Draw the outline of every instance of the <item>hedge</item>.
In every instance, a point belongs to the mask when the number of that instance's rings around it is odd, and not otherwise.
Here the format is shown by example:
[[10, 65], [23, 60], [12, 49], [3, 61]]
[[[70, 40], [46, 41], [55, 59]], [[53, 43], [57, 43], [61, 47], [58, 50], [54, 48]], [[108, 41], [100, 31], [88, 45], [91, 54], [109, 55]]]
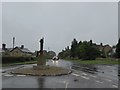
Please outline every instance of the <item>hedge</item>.
[[2, 64], [11, 63], [21, 62], [30, 61], [36, 60], [36, 57], [2, 57]]

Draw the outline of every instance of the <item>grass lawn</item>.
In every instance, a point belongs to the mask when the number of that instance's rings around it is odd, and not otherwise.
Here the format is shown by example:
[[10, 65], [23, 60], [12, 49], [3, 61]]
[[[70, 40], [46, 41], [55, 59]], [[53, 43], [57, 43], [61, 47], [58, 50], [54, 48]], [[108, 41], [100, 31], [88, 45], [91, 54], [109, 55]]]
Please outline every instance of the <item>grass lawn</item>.
[[116, 61], [118, 60], [107, 58], [103, 58], [103, 59], [89, 60], [77, 60], [79, 59], [73, 60], [69, 60], [75, 62], [82, 64], [104, 64], [108, 65], [111, 64], [109, 65], [116, 64], [120, 64], [120, 60]]

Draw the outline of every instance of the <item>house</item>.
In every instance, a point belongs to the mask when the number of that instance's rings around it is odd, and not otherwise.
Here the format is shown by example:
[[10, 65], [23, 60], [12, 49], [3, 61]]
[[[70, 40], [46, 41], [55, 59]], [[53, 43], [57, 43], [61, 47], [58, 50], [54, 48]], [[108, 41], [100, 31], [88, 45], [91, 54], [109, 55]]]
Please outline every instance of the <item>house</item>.
[[107, 44], [108, 45], [104, 45], [101, 43], [100, 45], [96, 45], [96, 46], [99, 50], [99, 51], [104, 53], [105, 55], [105, 57], [111, 56], [113, 52], [113, 50], [111, 46]]
[[6, 44], [2, 44], [2, 48], [0, 50], [1, 55], [4, 56], [15, 56], [19, 57], [24, 56], [22, 57], [32, 56], [33, 54], [34, 53], [30, 52], [30, 50], [26, 48], [24, 48], [24, 45], [21, 45], [21, 47], [10, 48], [6, 48]]
[[109, 56], [113, 55], [112, 54], [112, 47], [108, 45], [105, 45], [103, 49], [105, 53], [106, 57]]
[[6, 44], [2, 44], [2, 48], [0, 48], [0, 56], [9, 56], [10, 54], [10, 50], [11, 52], [12, 48], [6, 48]]
[[24, 56], [24, 57], [28, 56], [32, 56], [32, 54], [29, 49], [25, 48], [24, 49], [24, 45], [21, 45], [21, 47], [17, 47], [13, 48], [10, 52], [10, 56]]
[[116, 53], [116, 46], [114, 46], [112, 47], [113, 53], [113, 54]]

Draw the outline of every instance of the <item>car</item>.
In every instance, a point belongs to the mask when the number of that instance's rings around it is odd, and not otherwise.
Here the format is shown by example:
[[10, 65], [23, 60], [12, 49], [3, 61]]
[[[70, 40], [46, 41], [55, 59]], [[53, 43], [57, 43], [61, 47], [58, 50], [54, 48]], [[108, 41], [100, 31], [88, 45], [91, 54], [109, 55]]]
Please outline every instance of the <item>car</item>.
[[53, 60], [56, 61], [54, 60], [59, 60], [59, 57], [55, 56], [51, 59]]

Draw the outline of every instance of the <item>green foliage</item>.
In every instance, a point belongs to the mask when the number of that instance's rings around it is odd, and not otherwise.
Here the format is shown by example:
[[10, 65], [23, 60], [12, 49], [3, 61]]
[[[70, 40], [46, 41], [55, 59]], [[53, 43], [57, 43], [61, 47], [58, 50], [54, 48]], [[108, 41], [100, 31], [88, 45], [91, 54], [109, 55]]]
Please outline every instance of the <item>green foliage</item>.
[[59, 53], [59, 57], [61, 58], [65, 58], [63, 59], [67, 58], [78, 59], [78, 58], [84, 60], [91, 60], [92, 58], [92, 60], [96, 59], [96, 56], [97, 58], [100, 54], [99, 50], [93, 46], [92, 41], [91, 39], [89, 42], [85, 41], [81, 42], [83, 41], [80, 41], [79, 44], [75, 38], [72, 42], [71, 47], [71, 49], [66, 49]]
[[63, 51], [59, 53], [58, 56], [58, 57], [63, 59], [67, 58], [65, 59], [70, 58], [70, 50], [68, 46], [67, 48], [64, 49], [66, 50], [61, 50]]
[[90, 65], [91, 64], [96, 65], [96, 64], [100, 65], [104, 64], [105, 65], [109, 65], [120, 64], [119, 60], [114, 59], [110, 58], [99, 58], [95, 60], [68, 60], [74, 62], [81, 64], [85, 64]]
[[36, 57], [2, 57], [2, 64], [11, 63], [21, 62], [32, 61], [37, 60]]
[[48, 51], [48, 58], [51, 59], [55, 56], [56, 56], [56, 53], [53, 51]]
[[120, 58], [120, 37], [116, 46], [116, 52], [117, 58]]
[[78, 45], [77, 40], [75, 38], [72, 42], [71, 49], [71, 57], [75, 58], [76, 57], [77, 57]]
[[96, 59], [97, 56], [99, 56], [99, 51], [92, 45], [92, 41], [89, 42], [85, 41], [79, 45], [79, 50], [78, 48], [79, 52], [78, 55], [79, 59], [88, 60], [92, 59], [92, 60]]

